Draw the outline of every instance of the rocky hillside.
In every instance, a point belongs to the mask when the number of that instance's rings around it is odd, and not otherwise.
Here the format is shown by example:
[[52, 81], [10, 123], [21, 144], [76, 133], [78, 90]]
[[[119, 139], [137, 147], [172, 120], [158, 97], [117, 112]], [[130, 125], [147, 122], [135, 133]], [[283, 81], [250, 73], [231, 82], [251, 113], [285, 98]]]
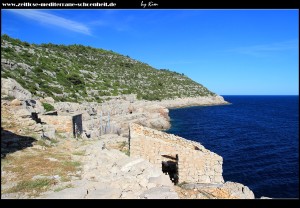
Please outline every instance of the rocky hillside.
[[127, 94], [136, 94], [138, 99], [153, 100], [159, 100], [172, 98], [193, 97], [215, 95], [202, 85], [181, 74], [165, 69], [159, 70], [139, 61], [132, 59], [128, 56], [121, 55], [114, 52], [76, 44], [67, 46], [63, 45], [56, 45], [51, 43], [38, 45], [25, 42], [10, 37], [6, 35], [1, 35], [1, 76], [4, 78], [13, 78], [25, 88], [29, 90], [32, 94], [38, 97], [45, 97], [49, 96], [53, 97], [55, 101], [68, 101], [72, 102], [89, 101], [101, 102], [109, 96], [113, 96]]

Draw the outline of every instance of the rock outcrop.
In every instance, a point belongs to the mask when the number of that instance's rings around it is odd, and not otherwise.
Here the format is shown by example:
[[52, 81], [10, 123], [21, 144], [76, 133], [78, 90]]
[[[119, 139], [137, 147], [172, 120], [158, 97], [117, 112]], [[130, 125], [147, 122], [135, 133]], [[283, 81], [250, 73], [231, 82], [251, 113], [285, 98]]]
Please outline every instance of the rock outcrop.
[[23, 88], [20, 84], [13, 79], [9, 78], [8, 79], [2, 78], [1, 79], [1, 97], [6, 96], [10, 96], [15, 98], [19, 100], [25, 100], [30, 99], [32, 98], [32, 94], [27, 90]]
[[230, 194], [230, 195], [235, 197], [239, 199], [254, 199], [255, 197], [253, 192], [246, 186], [240, 183], [232, 182], [228, 181], [224, 184], [223, 189], [228, 191]]
[[94, 138], [107, 133], [114, 133], [127, 135], [128, 130], [129, 123], [136, 123], [151, 128], [159, 130], [165, 130], [170, 128], [170, 118], [168, 114], [169, 112], [168, 108], [183, 107], [191, 105], [208, 105], [229, 104], [220, 96], [185, 98], [172, 100], [154, 101], [137, 100], [133, 94], [130, 99], [117, 96], [116, 99], [112, 99], [103, 103], [87, 102], [81, 104], [69, 102], [57, 102], [53, 104], [59, 115], [74, 114], [82, 114], [83, 118], [83, 128], [86, 136]]
[[24, 101], [23, 100], [23, 105], [28, 111], [32, 113], [35, 112], [33, 113], [38, 113], [40, 114], [45, 113], [45, 109], [44, 108], [39, 100], [28, 99]]
[[22, 105], [22, 102], [20, 100], [16, 99], [15, 99], [11, 101], [11, 105], [18, 106]]
[[53, 104], [59, 115], [78, 114], [82, 114], [83, 124], [83, 128], [85, 135], [91, 138], [99, 137], [101, 135], [108, 133], [127, 134], [128, 128], [130, 122], [134, 122], [148, 127], [162, 130], [163, 129], [168, 129], [170, 125], [168, 113], [168, 109], [158, 104], [152, 102], [142, 101], [137, 101], [133, 102], [134, 99], [129, 99], [125, 97], [126, 99], [111, 100], [100, 104], [91, 102], [81, 103], [83, 104], [68, 102], [58, 102]]
[[[66, 102], [54, 102], [53, 98], [49, 97], [43, 98], [36, 100], [31, 99], [31, 94], [19, 85], [14, 79], [2, 79], [2, 91], [4, 96], [12, 96], [17, 98], [22, 101], [22, 106], [30, 113], [36, 113], [43, 114], [45, 111], [41, 103], [46, 102], [53, 105], [59, 116], [63, 116], [71, 114], [82, 114], [84, 137], [95, 138], [107, 133], [113, 133], [127, 135], [129, 123], [133, 122], [150, 128], [161, 130], [167, 130], [170, 126], [170, 119], [168, 115], [168, 108], [178, 107], [182, 107], [190, 105], [203, 105], [226, 104], [227, 102], [220, 96], [200, 97], [158, 101], [153, 101], [137, 100], [136, 95], [132, 95], [111, 97], [110, 100], [103, 103], [89, 102], [80, 103]], [[19, 102], [14, 103], [18, 104]]]
[[181, 98], [165, 100], [160, 101], [159, 104], [167, 108], [176, 108], [192, 106], [196, 106], [215, 105], [220, 105], [229, 104], [222, 96], [216, 95], [218, 96], [205, 96], [195, 97]]
[[254, 195], [252, 191], [246, 186], [242, 184], [233, 182], [226, 181], [228, 182], [222, 184], [196, 183], [190, 183], [175, 187], [176, 191], [180, 197], [180, 198], [189, 199], [254, 199]]

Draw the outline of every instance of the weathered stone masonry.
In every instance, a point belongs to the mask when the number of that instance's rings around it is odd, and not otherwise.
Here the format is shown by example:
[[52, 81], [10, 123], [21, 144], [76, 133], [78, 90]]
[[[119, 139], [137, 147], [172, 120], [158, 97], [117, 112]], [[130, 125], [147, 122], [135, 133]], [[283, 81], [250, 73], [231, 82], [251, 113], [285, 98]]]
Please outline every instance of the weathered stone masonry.
[[79, 135], [82, 133], [82, 115], [80, 114], [76, 115], [66, 116], [58, 115], [60, 116], [46, 115], [40, 115], [38, 116], [41, 121], [54, 126], [56, 132], [61, 133], [68, 133], [70, 137], [71, 136], [76, 136], [75, 134], [77, 133], [77, 137]]
[[223, 158], [220, 156], [208, 150], [199, 143], [187, 140], [181, 137], [144, 127], [134, 123], [130, 123], [130, 156], [136, 156], [144, 158], [158, 167], [162, 168], [162, 163], [173, 160], [169, 158], [176, 158], [176, 154], [178, 157], [178, 183], [186, 182], [195, 183], [225, 183], [222, 174], [222, 168]]

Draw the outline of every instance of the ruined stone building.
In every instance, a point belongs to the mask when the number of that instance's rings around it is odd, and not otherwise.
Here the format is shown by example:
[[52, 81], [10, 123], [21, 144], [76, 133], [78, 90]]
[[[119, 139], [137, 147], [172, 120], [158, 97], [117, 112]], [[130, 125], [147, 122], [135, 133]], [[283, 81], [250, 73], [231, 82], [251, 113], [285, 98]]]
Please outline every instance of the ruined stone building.
[[130, 156], [132, 157], [136, 156], [141, 157], [161, 168], [164, 173], [169, 174], [170, 178], [175, 184], [184, 182], [197, 183], [215, 183], [213, 184], [225, 183], [222, 174], [222, 168], [223, 158], [215, 153], [208, 150], [199, 143], [187, 140], [181, 137], [159, 131], [133, 123], [130, 123], [130, 135], [129, 140]]
[[52, 125], [54, 127], [56, 132], [61, 133], [66, 133], [70, 136], [77, 137], [81, 135], [83, 131], [82, 122], [82, 114], [76, 114], [72, 115], [38, 115], [38, 117], [41, 121], [42, 122]]

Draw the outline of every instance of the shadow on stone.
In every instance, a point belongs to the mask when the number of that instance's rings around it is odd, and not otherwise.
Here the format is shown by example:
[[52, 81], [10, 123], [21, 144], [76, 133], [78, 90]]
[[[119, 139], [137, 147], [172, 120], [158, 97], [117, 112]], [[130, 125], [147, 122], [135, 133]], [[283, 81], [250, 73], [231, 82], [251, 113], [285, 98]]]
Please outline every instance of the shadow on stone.
[[31, 137], [24, 136], [18, 135], [9, 131], [5, 130], [1, 127], [1, 158], [5, 158], [7, 154], [11, 153], [33, 146], [33, 142], [37, 141], [37, 140]]
[[162, 161], [162, 172], [169, 175], [171, 181], [176, 185], [178, 182], [178, 165], [176, 161], [175, 162], [170, 160], [168, 161]]

